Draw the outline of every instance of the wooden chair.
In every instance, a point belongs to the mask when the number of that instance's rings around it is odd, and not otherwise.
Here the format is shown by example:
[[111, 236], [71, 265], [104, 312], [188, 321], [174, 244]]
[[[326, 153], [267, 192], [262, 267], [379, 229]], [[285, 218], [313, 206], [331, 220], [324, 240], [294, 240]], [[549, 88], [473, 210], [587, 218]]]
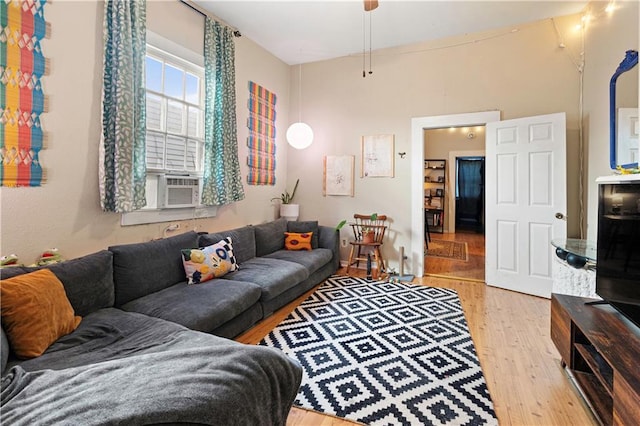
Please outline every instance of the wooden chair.
[[372, 215], [354, 214], [354, 222], [350, 223], [354, 236], [354, 240], [350, 242], [351, 248], [346, 271], [348, 275], [350, 267], [355, 263], [358, 268], [360, 260], [366, 262], [368, 253], [372, 256], [372, 263], [375, 262], [376, 267], [373, 271], [373, 278], [378, 279], [385, 270], [385, 263], [380, 251], [380, 248], [383, 243], [385, 232], [387, 227], [386, 223], [387, 215]]

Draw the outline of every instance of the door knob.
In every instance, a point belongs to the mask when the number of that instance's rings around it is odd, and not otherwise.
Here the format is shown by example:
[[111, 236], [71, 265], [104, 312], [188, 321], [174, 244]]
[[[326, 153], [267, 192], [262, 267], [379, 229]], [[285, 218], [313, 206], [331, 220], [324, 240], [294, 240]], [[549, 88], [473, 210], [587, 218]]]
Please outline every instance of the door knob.
[[565, 220], [565, 221], [567, 220], [567, 216], [560, 212], [555, 213], [555, 219]]

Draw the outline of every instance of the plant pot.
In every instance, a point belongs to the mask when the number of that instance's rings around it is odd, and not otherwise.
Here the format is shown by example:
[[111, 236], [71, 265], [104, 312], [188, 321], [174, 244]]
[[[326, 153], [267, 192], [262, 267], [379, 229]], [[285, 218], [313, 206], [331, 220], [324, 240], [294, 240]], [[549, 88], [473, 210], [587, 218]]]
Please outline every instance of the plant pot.
[[298, 219], [299, 215], [299, 204], [280, 204], [280, 217], [286, 218], [289, 221], [294, 221]]
[[363, 244], [364, 243], [373, 243], [375, 238], [374, 239], [375, 236], [373, 231], [369, 231], [367, 232], [363, 232], [362, 237]]

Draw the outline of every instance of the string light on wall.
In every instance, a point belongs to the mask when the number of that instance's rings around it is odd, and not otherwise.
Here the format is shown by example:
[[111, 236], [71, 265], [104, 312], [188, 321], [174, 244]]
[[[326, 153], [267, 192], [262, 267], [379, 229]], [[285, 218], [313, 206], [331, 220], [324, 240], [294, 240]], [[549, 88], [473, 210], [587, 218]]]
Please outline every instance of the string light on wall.
[[584, 79], [585, 57], [585, 34], [588, 29], [589, 24], [593, 21], [602, 18], [605, 14], [609, 17], [615, 12], [616, 8], [615, 0], [611, 0], [604, 9], [595, 9], [590, 5], [583, 13], [579, 23], [575, 25], [575, 31], [580, 35], [580, 45], [581, 49], [577, 59], [566, 46], [554, 19], [551, 19], [558, 39], [558, 46], [564, 50], [576, 68], [578, 75], [579, 86], [578, 121], [578, 144], [579, 184], [578, 192], [579, 208], [578, 223], [579, 221], [580, 238], [585, 238], [586, 231], [585, 224], [584, 189], [585, 175], [584, 160]]
[[614, 1], [610, 1], [606, 8], [605, 7], [605, 12], [609, 13], [610, 15], [615, 9], [615, 3]]
[[302, 86], [301, 82], [302, 76], [301, 71], [302, 63], [299, 66], [299, 88], [298, 92], [299, 96], [298, 105], [299, 113], [298, 122], [295, 123], [289, 126], [286, 133], [286, 139], [291, 146], [297, 149], [305, 149], [311, 145], [314, 137], [312, 128], [301, 120], [301, 98]]

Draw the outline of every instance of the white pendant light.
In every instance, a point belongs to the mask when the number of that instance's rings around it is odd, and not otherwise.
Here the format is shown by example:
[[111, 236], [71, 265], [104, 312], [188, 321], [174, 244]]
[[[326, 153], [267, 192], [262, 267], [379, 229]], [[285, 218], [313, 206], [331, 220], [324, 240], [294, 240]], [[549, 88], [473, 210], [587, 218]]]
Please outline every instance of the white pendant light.
[[309, 147], [313, 141], [313, 132], [310, 126], [302, 121], [300, 117], [301, 105], [301, 63], [299, 66], [299, 100], [298, 104], [299, 112], [299, 121], [289, 126], [286, 133], [286, 139], [291, 146], [297, 149], [303, 149]]
[[297, 149], [302, 149], [306, 148], [312, 144], [313, 140], [313, 132], [310, 126], [303, 122], [298, 122], [291, 125], [288, 129], [286, 133], [286, 137], [289, 144], [293, 147]]

